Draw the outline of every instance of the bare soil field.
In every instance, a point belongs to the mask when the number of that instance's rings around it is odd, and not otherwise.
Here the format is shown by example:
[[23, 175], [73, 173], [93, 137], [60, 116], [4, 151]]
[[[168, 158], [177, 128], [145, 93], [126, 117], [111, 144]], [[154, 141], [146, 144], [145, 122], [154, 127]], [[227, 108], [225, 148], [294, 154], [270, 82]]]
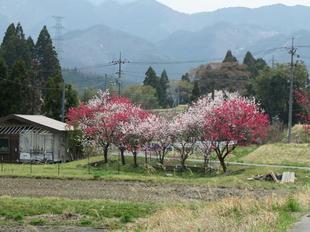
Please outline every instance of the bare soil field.
[[231, 188], [210, 187], [203, 185], [192, 185], [174, 184], [132, 181], [123, 181], [67, 180], [42, 179], [24, 178], [0, 178], [0, 195], [5, 195], [15, 197], [53, 197], [75, 199], [97, 199], [127, 201], [150, 202], [184, 202], [201, 200], [206, 201], [212, 201], [228, 197], [235, 197], [254, 196], [258, 198], [274, 194], [285, 194], [285, 191], [265, 190], [250, 190], [246, 191], [241, 189]]

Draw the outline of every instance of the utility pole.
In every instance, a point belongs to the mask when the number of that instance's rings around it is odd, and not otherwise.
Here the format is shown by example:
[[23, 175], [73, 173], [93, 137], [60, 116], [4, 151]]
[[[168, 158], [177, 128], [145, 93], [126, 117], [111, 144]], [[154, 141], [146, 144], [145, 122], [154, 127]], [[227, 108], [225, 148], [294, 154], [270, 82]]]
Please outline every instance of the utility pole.
[[118, 82], [118, 93], [120, 97], [121, 93], [121, 81], [123, 72], [122, 71], [122, 65], [126, 63], [131, 63], [125, 59], [122, 59], [122, 55], [121, 52], [118, 60], [114, 60], [113, 59], [112, 64], [117, 65], [118, 65], [118, 72], [115, 73], [118, 75], [117, 84]]
[[[63, 39], [62, 36], [62, 32], [64, 28], [62, 24], [63, 17], [59, 16], [53, 16], [55, 23], [54, 30], [55, 28], [55, 36], [54, 38], [56, 50], [59, 62], [60, 62], [61, 65], [62, 57], [62, 51], [63, 53], [62, 47], [62, 43]], [[63, 123], [65, 120], [65, 97], [66, 99], [65, 92], [65, 84], [63, 81], [62, 88], [61, 107], [61, 119]]]
[[290, 49], [289, 50], [289, 54], [291, 55], [290, 74], [290, 83], [289, 102], [289, 106], [288, 125], [288, 143], [291, 143], [292, 125], [293, 106], [293, 96], [294, 88], [293, 90], [294, 84], [294, 56], [296, 55], [297, 49], [294, 44], [294, 36], [292, 39], [292, 45]]

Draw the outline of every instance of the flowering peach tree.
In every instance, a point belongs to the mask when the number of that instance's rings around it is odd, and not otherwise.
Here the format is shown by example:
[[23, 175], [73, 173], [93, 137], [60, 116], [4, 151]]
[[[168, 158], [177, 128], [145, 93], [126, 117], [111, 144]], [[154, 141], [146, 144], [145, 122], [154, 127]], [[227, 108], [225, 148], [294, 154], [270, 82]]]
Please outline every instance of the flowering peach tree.
[[307, 133], [310, 134], [310, 92], [303, 91], [299, 91], [295, 93], [295, 96], [298, 103], [303, 109], [304, 110], [302, 114], [301, 112], [301, 117], [305, 123], [304, 128]]
[[105, 162], [107, 162], [108, 148], [113, 143], [120, 149], [123, 165], [125, 162], [124, 156], [125, 146], [122, 141], [124, 136], [122, 132], [122, 127], [124, 123], [130, 120], [134, 112], [132, 103], [126, 98], [110, 95], [109, 92], [99, 92], [96, 96], [87, 103], [75, 108], [70, 109], [68, 115], [68, 121], [69, 125], [77, 126], [78, 128], [82, 130], [84, 137], [84, 143], [98, 144], [104, 148], [104, 156]]
[[230, 153], [239, 145], [246, 145], [252, 143], [259, 143], [267, 134], [269, 123], [267, 115], [263, 113], [254, 100], [250, 100], [246, 98], [238, 96], [235, 96], [222, 101], [221, 104], [215, 106], [205, 115], [204, 132], [205, 141], [206, 140], [210, 141], [212, 148], [215, 152], [224, 172], [228, 171], [225, 160]]

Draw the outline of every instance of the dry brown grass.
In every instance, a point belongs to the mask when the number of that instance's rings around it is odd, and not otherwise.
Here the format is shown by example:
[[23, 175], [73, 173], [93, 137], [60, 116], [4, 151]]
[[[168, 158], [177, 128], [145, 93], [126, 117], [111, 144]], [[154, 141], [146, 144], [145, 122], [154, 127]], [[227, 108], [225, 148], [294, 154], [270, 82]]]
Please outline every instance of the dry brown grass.
[[310, 144], [277, 144], [268, 144], [260, 147], [253, 152], [241, 159], [246, 162], [268, 164], [278, 164], [287, 165], [306, 166], [304, 167], [310, 166]]
[[[258, 232], [267, 231], [265, 232], [277, 231], [279, 224], [280, 212], [274, 209], [277, 207], [282, 207], [287, 201], [287, 197], [278, 197], [275, 195], [270, 197], [266, 197], [258, 200], [254, 197], [236, 198], [227, 198], [220, 201], [208, 204], [209, 205], [202, 204], [194, 206], [183, 206], [168, 208], [158, 212], [149, 218], [141, 227], [141, 231], [148, 231], [167, 232], [180, 231], [184, 232], [201, 231], [212, 232], [216, 231], [229, 232], [238, 232], [245, 231]], [[300, 205], [310, 205], [310, 193], [309, 189], [294, 195], [294, 199], [299, 201]]]

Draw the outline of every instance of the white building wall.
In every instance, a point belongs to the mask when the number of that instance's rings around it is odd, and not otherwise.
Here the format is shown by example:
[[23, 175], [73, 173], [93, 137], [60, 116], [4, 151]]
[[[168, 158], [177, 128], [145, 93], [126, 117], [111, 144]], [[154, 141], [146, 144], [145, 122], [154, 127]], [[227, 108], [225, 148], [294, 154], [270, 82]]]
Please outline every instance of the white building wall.
[[57, 162], [62, 161], [62, 162], [66, 161], [70, 161], [71, 159], [66, 151], [66, 134], [62, 133], [47, 133], [43, 134], [31, 133], [21, 133], [19, 142], [20, 162], [39, 161], [46, 161]]

